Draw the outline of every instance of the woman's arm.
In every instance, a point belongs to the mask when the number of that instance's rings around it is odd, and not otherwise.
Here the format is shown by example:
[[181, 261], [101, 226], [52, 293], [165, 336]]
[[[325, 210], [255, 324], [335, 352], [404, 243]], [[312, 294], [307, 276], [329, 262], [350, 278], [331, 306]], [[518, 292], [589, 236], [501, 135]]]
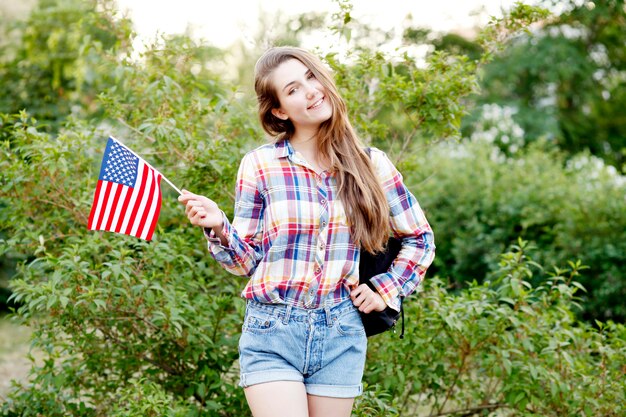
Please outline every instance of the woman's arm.
[[186, 205], [186, 212], [192, 224], [203, 227], [211, 255], [227, 270], [235, 275], [248, 276], [252, 275], [263, 256], [262, 246], [263, 202], [256, 185], [256, 171], [251, 154], [247, 154], [241, 162], [237, 176], [234, 219], [232, 225], [216, 203], [205, 197], [185, 192], [179, 197], [179, 201]]
[[402, 176], [385, 154], [379, 150], [373, 149], [372, 159], [390, 207], [390, 222], [394, 235], [402, 240], [402, 247], [388, 272], [374, 277], [370, 280], [389, 307], [400, 310], [400, 297], [405, 297], [414, 292], [423, 279], [426, 271], [433, 261], [435, 253], [434, 235], [417, 200], [403, 183]]

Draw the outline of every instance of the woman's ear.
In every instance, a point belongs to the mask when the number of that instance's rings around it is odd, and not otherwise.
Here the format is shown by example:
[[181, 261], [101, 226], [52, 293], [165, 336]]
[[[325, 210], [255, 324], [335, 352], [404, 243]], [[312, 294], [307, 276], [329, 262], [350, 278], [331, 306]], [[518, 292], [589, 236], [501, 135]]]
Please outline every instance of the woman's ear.
[[275, 108], [271, 110], [271, 113], [276, 117], [282, 120], [286, 120], [288, 119], [288, 115], [278, 108]]

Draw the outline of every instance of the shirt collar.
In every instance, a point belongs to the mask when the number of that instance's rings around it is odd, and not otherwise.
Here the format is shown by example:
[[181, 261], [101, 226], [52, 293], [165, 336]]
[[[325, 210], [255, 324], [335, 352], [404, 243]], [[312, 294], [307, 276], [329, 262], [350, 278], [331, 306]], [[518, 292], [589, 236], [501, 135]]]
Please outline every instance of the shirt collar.
[[289, 140], [285, 138], [279, 141], [275, 144], [275, 154], [276, 158], [282, 158], [287, 157], [294, 154], [294, 150], [289, 142]]

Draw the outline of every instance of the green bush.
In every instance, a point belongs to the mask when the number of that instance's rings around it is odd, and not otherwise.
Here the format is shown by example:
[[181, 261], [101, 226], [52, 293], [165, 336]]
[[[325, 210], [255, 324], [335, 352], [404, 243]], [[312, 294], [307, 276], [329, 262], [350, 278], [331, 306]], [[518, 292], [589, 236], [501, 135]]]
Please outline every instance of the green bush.
[[5, 16], [0, 15], [0, 36], [7, 39], [15, 39], [20, 41], [0, 45], [0, 83], [4, 91], [0, 98], [0, 113], [14, 113], [26, 109], [41, 122], [41, 128], [54, 131], [59, 129], [69, 113], [79, 117], [88, 117], [100, 114], [102, 109], [97, 104], [97, 94], [111, 82], [106, 62], [111, 55], [129, 53], [132, 41], [132, 22], [116, 13], [114, 0], [39, 0], [26, 20], [22, 22], [4, 21]]
[[[500, 253], [519, 236], [534, 243], [539, 248], [537, 261], [543, 264], [562, 264], [571, 259], [579, 259], [590, 268], [579, 278], [588, 291], [584, 296], [584, 317], [623, 321], [626, 317], [626, 307], [622, 301], [626, 295], [626, 216], [625, 203], [626, 179], [599, 159], [583, 154], [566, 161], [563, 155], [545, 145], [537, 144], [507, 157], [497, 146], [481, 141], [463, 143], [447, 143], [432, 147], [416, 157], [416, 163], [406, 165], [406, 181], [416, 193], [436, 233], [437, 255], [433, 269], [442, 276], [451, 277], [458, 288], [464, 280], [487, 276], [497, 268]], [[535, 279], [537, 285], [545, 278], [540, 273]]]
[[[34, 343], [45, 350], [48, 358], [43, 366], [33, 366], [33, 384], [15, 396], [17, 403], [23, 400], [23, 416], [40, 407], [39, 413], [45, 415], [108, 415], [108, 406], [126, 391], [135, 375], [144, 375], [176, 398], [193, 398], [196, 404], [208, 412], [217, 409], [227, 415], [237, 415], [244, 402], [242, 391], [236, 386], [238, 375], [232, 364], [237, 356], [236, 343], [242, 317], [243, 302], [238, 296], [241, 285], [207, 257], [200, 230], [185, 226], [184, 214], [170, 190], [165, 191], [158, 235], [168, 237], [148, 243], [126, 236], [86, 231], [86, 219], [97, 177], [91, 152], [105, 143], [94, 132], [77, 125], [55, 138], [38, 131], [23, 114], [15, 124], [11, 143], [5, 142], [0, 163], [5, 181], [4, 196], [14, 198], [5, 216], [8, 225], [22, 225], [6, 240], [0, 241], [1, 252], [27, 256], [27, 261], [18, 266], [18, 276], [11, 281], [16, 301], [24, 303], [19, 316], [36, 324]], [[201, 142], [206, 149], [211, 145]]]
[[626, 381], [623, 376], [626, 353], [626, 328], [619, 324], [597, 322], [598, 328], [576, 321], [574, 311], [582, 286], [574, 280], [579, 277], [580, 263], [570, 263], [567, 270], [554, 269], [547, 280], [537, 287], [530, 284], [540, 267], [529, 258], [527, 243], [523, 241], [501, 257], [498, 270], [489, 281], [479, 284], [474, 281], [466, 289], [454, 294], [449, 292], [445, 283], [438, 279], [429, 279], [419, 297], [409, 298], [406, 304], [407, 330], [404, 341], [389, 335], [374, 339], [370, 344], [366, 380], [390, 393], [395, 407], [404, 415], [434, 416], [447, 415], [485, 415], [499, 409], [508, 416], [622, 416], [626, 411]]

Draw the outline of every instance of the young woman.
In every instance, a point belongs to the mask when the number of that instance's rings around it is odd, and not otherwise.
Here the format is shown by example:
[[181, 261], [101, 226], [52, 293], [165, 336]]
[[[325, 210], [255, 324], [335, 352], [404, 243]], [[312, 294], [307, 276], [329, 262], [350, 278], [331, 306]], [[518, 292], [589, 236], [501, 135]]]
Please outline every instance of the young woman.
[[[401, 175], [382, 151], [373, 148], [369, 156], [348, 121], [346, 107], [328, 71], [317, 57], [300, 48], [279, 47], [268, 50], [255, 66], [255, 84], [262, 127], [275, 141], [245, 154], [237, 176], [234, 219], [231, 224], [215, 203], [208, 198], [185, 191], [179, 198], [192, 224], [203, 227], [212, 256], [230, 273], [251, 277], [241, 295], [248, 301], [239, 345], [241, 382], [254, 417], [300, 416], [321, 417], [350, 416], [354, 398], [360, 394], [367, 342], [359, 312], [383, 311], [387, 306], [399, 310], [401, 297], [409, 295], [419, 285], [434, 256], [433, 234], [416, 199], [403, 184]], [[402, 248], [388, 272], [371, 278], [377, 291], [359, 283], [358, 266], [360, 251], [382, 251], [391, 233], [402, 240]]]

